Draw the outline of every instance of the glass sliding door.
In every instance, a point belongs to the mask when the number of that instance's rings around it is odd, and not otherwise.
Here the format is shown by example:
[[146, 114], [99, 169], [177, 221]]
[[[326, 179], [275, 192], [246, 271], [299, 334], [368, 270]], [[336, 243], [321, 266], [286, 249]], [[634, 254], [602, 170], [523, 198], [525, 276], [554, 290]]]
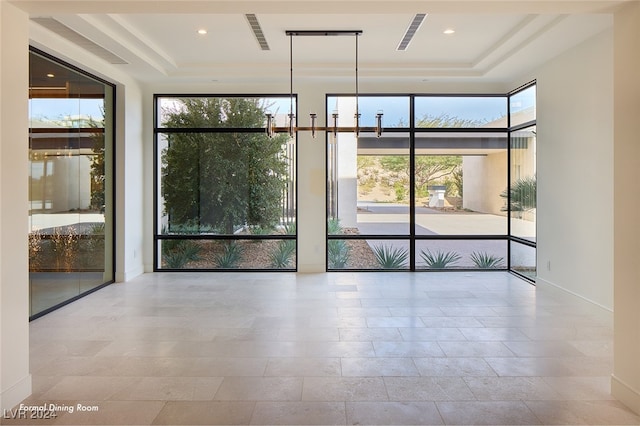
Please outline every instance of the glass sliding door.
[[30, 171], [29, 249], [31, 316], [35, 317], [114, 280], [113, 168], [114, 151], [113, 144], [114, 86], [33, 49], [30, 53], [29, 125]]

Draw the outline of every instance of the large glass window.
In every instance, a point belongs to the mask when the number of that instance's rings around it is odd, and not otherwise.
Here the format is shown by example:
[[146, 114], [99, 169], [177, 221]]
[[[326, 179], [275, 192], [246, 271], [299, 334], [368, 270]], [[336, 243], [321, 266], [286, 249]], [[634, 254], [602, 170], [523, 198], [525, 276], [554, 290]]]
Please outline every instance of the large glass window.
[[266, 113], [274, 114], [277, 125], [284, 124], [290, 101], [288, 97], [196, 96], [156, 96], [156, 235], [155, 268], [159, 270], [181, 270], [185, 269], [208, 270], [296, 270], [296, 254], [295, 139], [283, 133], [271, 138], [265, 133]]
[[29, 127], [30, 168], [29, 185], [29, 252], [31, 316], [34, 317], [114, 280], [113, 246], [113, 142], [114, 86], [33, 49], [30, 54]]
[[[372, 118], [379, 110], [384, 110], [384, 131], [381, 137], [366, 132], [327, 134], [328, 183], [327, 270], [372, 270], [512, 269], [525, 270], [527, 277], [535, 276], [535, 266], [531, 273], [531, 253], [520, 255], [510, 250], [512, 235], [535, 244], [535, 200], [535, 190], [521, 188], [526, 183], [535, 182], [535, 127], [531, 127], [536, 102], [529, 87], [510, 100], [509, 95], [408, 95], [404, 96], [360, 95], [358, 102], [362, 126], [373, 125], [366, 117]], [[337, 113], [343, 125], [349, 126], [355, 110], [356, 98], [348, 95], [328, 95], [327, 100], [327, 116]], [[520, 127], [510, 132], [509, 119], [520, 119]]]
[[537, 195], [536, 156], [537, 133], [536, 128], [536, 84], [530, 84], [516, 91], [509, 96], [510, 109], [509, 113], [510, 129], [509, 137], [510, 151], [510, 162], [509, 167], [510, 181], [509, 190], [504, 194], [505, 202], [505, 210], [509, 211], [510, 221], [510, 269], [515, 272], [529, 279], [534, 279], [536, 275], [536, 217]]

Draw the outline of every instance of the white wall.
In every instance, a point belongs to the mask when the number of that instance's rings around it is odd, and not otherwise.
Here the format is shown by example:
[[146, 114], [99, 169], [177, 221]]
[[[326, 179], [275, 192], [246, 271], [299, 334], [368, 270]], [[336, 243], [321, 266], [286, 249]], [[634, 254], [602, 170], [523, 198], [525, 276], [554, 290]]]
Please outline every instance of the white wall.
[[28, 26], [27, 16], [4, 1], [0, 1], [0, 233], [2, 237], [0, 241], [0, 410], [10, 409], [31, 393], [31, 377], [29, 373], [29, 302], [27, 242], [28, 238], [28, 117]]
[[538, 190], [537, 226], [538, 284], [557, 286], [610, 310], [613, 308], [613, 53], [613, 32], [607, 30], [550, 61], [532, 74], [537, 80], [537, 136]]
[[640, 109], [640, 81], [638, 71], [640, 67], [640, 3], [635, 2], [620, 10], [615, 16], [614, 57], [615, 69], [614, 173], [615, 224], [614, 229], [614, 277], [615, 287], [614, 310], [614, 368], [611, 385], [613, 395], [635, 411], [640, 414], [640, 308], [640, 270], [637, 265], [640, 258], [640, 191], [638, 187], [638, 172], [640, 168], [640, 139], [639, 135]]

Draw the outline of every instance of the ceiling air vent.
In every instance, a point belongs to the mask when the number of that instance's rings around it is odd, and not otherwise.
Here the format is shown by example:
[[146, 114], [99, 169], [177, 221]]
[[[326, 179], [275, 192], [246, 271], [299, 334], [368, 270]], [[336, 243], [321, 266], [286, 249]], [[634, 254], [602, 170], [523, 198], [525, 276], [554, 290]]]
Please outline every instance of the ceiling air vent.
[[35, 17], [30, 20], [40, 25], [90, 52], [111, 64], [127, 64], [127, 62], [123, 59], [83, 36], [79, 33], [51, 17]]
[[420, 14], [416, 14], [415, 16], [409, 25], [407, 29], [396, 50], [401, 51], [406, 50], [410, 43], [412, 39], [420, 27], [422, 23], [427, 15], [425, 12]]
[[262, 50], [270, 50], [269, 46], [262, 30], [259, 22], [255, 14], [245, 14], [245, 15], [253, 33]]

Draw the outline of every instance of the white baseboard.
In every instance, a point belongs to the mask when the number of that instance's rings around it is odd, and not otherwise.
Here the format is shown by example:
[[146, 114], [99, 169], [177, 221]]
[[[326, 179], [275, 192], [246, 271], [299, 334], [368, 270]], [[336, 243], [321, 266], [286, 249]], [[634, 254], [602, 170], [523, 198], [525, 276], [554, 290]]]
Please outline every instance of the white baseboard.
[[30, 373], [22, 379], [22, 380], [0, 393], [0, 410], [10, 410], [26, 398], [32, 394], [32, 377]]
[[618, 378], [614, 375], [611, 376], [611, 394], [618, 400], [634, 412], [640, 415], [640, 392]]
[[130, 280], [144, 273], [144, 268], [142, 263], [134, 268], [129, 269], [128, 271], [122, 272], [116, 272], [115, 281], [118, 282], [125, 282]]
[[569, 290], [556, 284], [542, 278], [538, 276], [536, 279], [536, 286], [540, 289], [550, 289], [559, 290], [568, 294], [570, 294], [594, 305], [600, 308], [605, 310], [610, 313], [613, 313], [613, 309], [592, 300], [579, 294]]

